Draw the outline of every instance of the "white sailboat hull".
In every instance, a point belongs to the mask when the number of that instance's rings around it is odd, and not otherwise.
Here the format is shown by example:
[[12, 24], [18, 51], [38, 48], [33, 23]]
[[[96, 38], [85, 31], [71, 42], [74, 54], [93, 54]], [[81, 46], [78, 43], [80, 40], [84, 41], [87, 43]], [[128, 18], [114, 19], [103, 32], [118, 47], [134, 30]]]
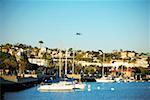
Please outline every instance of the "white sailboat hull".
[[107, 77], [104, 77], [95, 79], [96, 81], [96, 82], [109, 83], [115, 82], [115, 81]]
[[67, 85], [56, 83], [49, 85], [42, 85], [37, 89], [40, 91], [50, 91], [59, 92], [60, 91], [62, 92], [65, 91], [63, 92], [68, 91], [72, 91], [74, 87], [74, 85]]
[[115, 82], [113, 81], [115, 80], [110, 80], [100, 79], [96, 79], [96, 82], [109, 83]]
[[81, 83], [80, 83], [73, 84], [76, 86], [73, 88], [77, 89], [81, 89], [84, 90], [86, 88], [86, 84]]

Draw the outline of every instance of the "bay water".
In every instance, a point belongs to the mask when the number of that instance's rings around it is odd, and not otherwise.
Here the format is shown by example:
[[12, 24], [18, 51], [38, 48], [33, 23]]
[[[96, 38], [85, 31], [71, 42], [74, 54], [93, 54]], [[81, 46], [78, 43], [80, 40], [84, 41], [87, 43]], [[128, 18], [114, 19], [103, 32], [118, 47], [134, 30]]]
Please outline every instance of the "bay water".
[[148, 82], [139, 82], [121, 83], [104, 83], [90, 82], [86, 82], [86, 89], [81, 91], [82, 90], [77, 90], [70, 92], [41, 92], [36, 89], [40, 86], [39, 85], [28, 89], [16, 92], [6, 92], [4, 95], [4, 100], [150, 100], [150, 83]]

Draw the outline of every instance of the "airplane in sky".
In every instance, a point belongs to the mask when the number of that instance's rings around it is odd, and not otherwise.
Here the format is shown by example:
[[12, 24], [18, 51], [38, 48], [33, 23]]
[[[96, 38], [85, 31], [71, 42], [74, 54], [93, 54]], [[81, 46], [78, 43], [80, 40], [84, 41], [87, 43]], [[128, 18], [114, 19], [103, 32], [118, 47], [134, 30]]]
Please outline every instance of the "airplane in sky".
[[74, 35], [81, 35], [81, 33], [77, 33]]

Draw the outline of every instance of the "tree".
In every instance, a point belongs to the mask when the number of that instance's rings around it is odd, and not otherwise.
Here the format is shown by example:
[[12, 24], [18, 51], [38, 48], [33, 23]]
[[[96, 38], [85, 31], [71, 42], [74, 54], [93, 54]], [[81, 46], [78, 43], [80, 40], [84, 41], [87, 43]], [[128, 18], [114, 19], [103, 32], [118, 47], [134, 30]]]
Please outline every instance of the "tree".
[[81, 64], [77, 64], [75, 67], [75, 73], [80, 74], [80, 73], [82, 69], [82, 65]]
[[99, 54], [103, 54], [103, 51], [102, 50], [98, 50]]
[[40, 46], [41, 49], [42, 45], [44, 42], [40, 40], [39, 42]]
[[146, 74], [150, 74], [150, 70], [147, 69], [142, 67], [137, 68], [140, 70], [141, 74], [146, 75]]
[[29, 63], [28, 58], [25, 52], [23, 52], [20, 59], [19, 64], [19, 73], [20, 71], [23, 75], [25, 71], [28, 67], [29, 65]]
[[136, 61], [136, 59], [129, 59], [130, 64], [131, 63], [135, 63]]
[[36, 64], [28, 63], [25, 69], [33, 71], [33, 70], [37, 70], [39, 66]]
[[18, 47], [21, 48], [25, 49], [27, 47], [23, 44], [19, 44]]
[[150, 56], [149, 58], [148, 56], [147, 61], [149, 65], [148, 67], [150, 68]]
[[113, 58], [111, 59], [117, 59], [117, 60], [121, 58], [121, 56], [120, 52], [117, 52], [113, 53], [111, 57]]
[[88, 73], [92, 74], [96, 72], [96, 67], [94, 66], [85, 66], [84, 69], [84, 73], [86, 74], [90, 74]]
[[48, 59], [48, 67], [52, 67], [53, 66], [53, 62], [52, 58], [50, 59]]
[[22, 60], [20, 60], [19, 63], [19, 72], [22, 74], [24, 74], [26, 68], [26, 64], [28, 64]]
[[4, 64], [3, 69], [8, 69], [11, 75], [12, 74], [16, 74], [16, 70], [18, 70], [18, 64], [16, 60], [17, 59], [12, 56], [8, 57], [10, 58], [6, 58], [3, 62], [3, 66]]
[[71, 52], [73, 51], [73, 48], [69, 48], [68, 51]]
[[141, 73], [141, 70], [137, 67], [133, 68], [135, 69], [135, 73]]
[[77, 53], [75, 58], [76, 58], [77, 61], [79, 61], [83, 58], [83, 54], [81, 54]]

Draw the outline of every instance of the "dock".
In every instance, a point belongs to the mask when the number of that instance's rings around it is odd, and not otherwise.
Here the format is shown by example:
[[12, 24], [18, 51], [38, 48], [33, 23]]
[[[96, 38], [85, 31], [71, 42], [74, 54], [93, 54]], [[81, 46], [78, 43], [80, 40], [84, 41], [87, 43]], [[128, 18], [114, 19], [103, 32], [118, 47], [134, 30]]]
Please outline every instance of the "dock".
[[6, 80], [2, 78], [0, 78], [0, 92], [3, 93], [3, 92], [18, 91], [23, 90], [31, 87], [39, 83], [39, 82], [38, 78], [18, 78], [18, 81], [16, 82]]

